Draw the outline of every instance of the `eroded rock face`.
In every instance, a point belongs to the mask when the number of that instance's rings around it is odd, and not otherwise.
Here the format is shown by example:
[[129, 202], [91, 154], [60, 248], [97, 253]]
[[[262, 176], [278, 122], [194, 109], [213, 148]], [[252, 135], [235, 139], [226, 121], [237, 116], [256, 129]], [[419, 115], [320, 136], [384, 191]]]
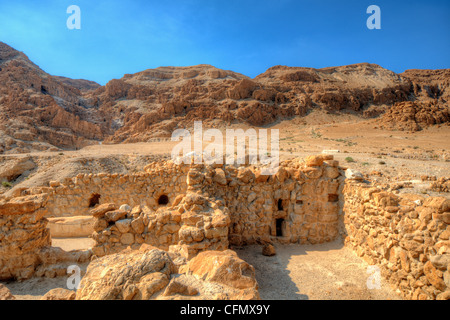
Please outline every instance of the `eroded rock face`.
[[93, 140], [103, 139], [103, 133], [97, 117], [85, 108], [86, 102], [81, 96], [81, 91], [64, 80], [50, 76], [29, 60], [26, 55], [13, 49], [4, 43], [0, 43], [0, 111], [0, 153], [10, 151], [17, 153], [22, 153], [34, 150], [40, 151], [58, 147], [76, 148], [91, 144]]
[[[180, 258], [177, 254], [167, 252], [144, 245], [139, 251], [126, 251], [94, 260], [89, 266], [86, 274], [82, 280], [76, 294], [76, 300], [141, 300], [196, 299], [200, 300], [213, 299], [258, 299], [257, 285], [254, 274], [253, 268], [238, 258], [236, 254], [230, 251], [222, 252], [208, 252], [204, 254], [209, 258], [205, 261], [197, 260], [192, 263], [175, 266], [174, 259]], [[198, 276], [201, 269], [203, 273], [209, 273], [207, 277]], [[238, 268], [244, 266], [243, 274]], [[233, 272], [228, 274], [230, 267]]]
[[[297, 116], [302, 117], [315, 107], [327, 111], [352, 110], [363, 116], [378, 116], [397, 103], [412, 102], [423, 102], [426, 106], [413, 112], [401, 104], [393, 108], [392, 115], [399, 111], [408, 111], [408, 118], [417, 117], [416, 124], [409, 121], [393, 122], [410, 130], [439, 123], [448, 123], [449, 79], [449, 70], [409, 70], [400, 75], [373, 64], [364, 63], [346, 66], [318, 69], [295, 67], [275, 66], [253, 79], [232, 71], [221, 70], [209, 65], [200, 65], [188, 67], [163, 67], [126, 75], [120, 79], [114, 79], [103, 86], [84, 80], [75, 80], [48, 75], [34, 64], [23, 54], [0, 42], [0, 96], [0, 152], [24, 153], [33, 150], [54, 150], [58, 148], [79, 148], [102, 141], [115, 143], [148, 141], [154, 138], [168, 138], [176, 128], [191, 128], [194, 120], [202, 120], [206, 126], [239, 122], [256, 126], [261, 126]], [[439, 112], [436, 117], [429, 112]]]
[[386, 112], [380, 119], [380, 123], [384, 128], [405, 131], [419, 131], [425, 128], [438, 124], [444, 124], [450, 122], [450, 113], [448, 105], [443, 105], [434, 101], [430, 102], [405, 102], [397, 103]]

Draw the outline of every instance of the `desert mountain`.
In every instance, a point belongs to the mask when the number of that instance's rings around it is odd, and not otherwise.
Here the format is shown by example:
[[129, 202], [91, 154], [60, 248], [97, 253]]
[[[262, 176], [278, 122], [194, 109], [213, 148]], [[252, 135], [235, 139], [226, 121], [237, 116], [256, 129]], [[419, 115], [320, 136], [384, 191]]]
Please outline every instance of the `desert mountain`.
[[0, 44], [0, 152], [11, 150], [18, 152], [24, 152], [32, 150], [45, 150], [55, 146], [65, 148], [75, 148], [83, 146], [90, 141], [103, 139], [103, 134], [100, 126], [96, 124], [96, 111], [86, 104], [81, 91], [74, 86], [68, 85], [58, 79], [46, 73], [29, 60], [27, 56], [3, 43]]
[[96, 89], [100, 87], [100, 86], [97, 82], [81, 79], [73, 79], [65, 77], [59, 76], [53, 76], [53, 79], [54, 78], [60, 82], [64, 83], [66, 85], [74, 87], [81, 91], [86, 91]]
[[61, 148], [73, 149], [101, 142], [109, 143], [138, 142], [160, 137], [170, 137], [175, 128], [187, 128], [196, 120], [202, 120], [205, 126], [219, 127], [226, 124], [241, 123], [256, 126], [268, 125], [280, 120], [303, 116], [315, 109], [322, 109], [329, 113], [352, 112], [364, 117], [379, 117], [380, 127], [391, 129], [419, 130], [431, 125], [449, 122], [449, 94], [450, 70], [409, 70], [400, 75], [374, 64], [364, 63], [346, 66], [319, 69], [279, 66], [275, 66], [253, 79], [235, 72], [222, 70], [209, 65], [201, 65], [189, 67], [162, 67], [126, 75], [122, 78], [112, 80], [104, 86], [85, 80], [77, 80], [49, 75], [29, 60], [26, 55], [0, 42], [0, 153], [23, 152]]

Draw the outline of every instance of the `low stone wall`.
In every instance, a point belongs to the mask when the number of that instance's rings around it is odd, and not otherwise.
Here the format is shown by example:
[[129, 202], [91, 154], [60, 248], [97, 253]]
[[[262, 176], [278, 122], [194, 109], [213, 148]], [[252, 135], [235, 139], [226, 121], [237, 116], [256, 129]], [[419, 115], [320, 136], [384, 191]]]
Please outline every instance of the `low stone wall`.
[[387, 279], [393, 288], [398, 290], [404, 298], [417, 300], [436, 299], [450, 299], [450, 204], [450, 200], [440, 197], [424, 199], [423, 204], [419, 196], [409, 196], [400, 197], [391, 193], [385, 192], [371, 185], [348, 180], [344, 188], [343, 229], [345, 244], [351, 248], [371, 265], [379, 266], [383, 277]]
[[221, 204], [196, 194], [190, 194], [184, 197], [178, 197], [172, 208], [161, 208], [155, 211], [146, 206], [137, 206], [132, 209], [126, 205], [119, 207], [113, 204], [104, 204], [90, 211], [95, 218], [93, 239], [97, 242], [92, 251], [96, 256], [103, 256], [119, 252], [129, 247], [137, 250], [143, 243], [165, 250], [175, 251], [183, 254], [188, 260], [201, 251], [210, 250], [217, 250], [222, 251], [228, 249], [228, 227], [230, 223], [226, 208], [218, 207]]
[[186, 193], [186, 176], [189, 166], [178, 166], [171, 162], [162, 162], [149, 165], [144, 172], [133, 174], [109, 174], [105, 173], [95, 174], [81, 174], [72, 178], [66, 178], [63, 182], [50, 181], [48, 187], [37, 187], [26, 189], [19, 189], [15, 191], [13, 197], [45, 193], [49, 195], [46, 205], [46, 217], [65, 217], [89, 215], [89, 211], [98, 204], [113, 203], [128, 204], [132, 206], [145, 205], [156, 210], [158, 206], [158, 200], [162, 195], [166, 195], [170, 204], [178, 195]]

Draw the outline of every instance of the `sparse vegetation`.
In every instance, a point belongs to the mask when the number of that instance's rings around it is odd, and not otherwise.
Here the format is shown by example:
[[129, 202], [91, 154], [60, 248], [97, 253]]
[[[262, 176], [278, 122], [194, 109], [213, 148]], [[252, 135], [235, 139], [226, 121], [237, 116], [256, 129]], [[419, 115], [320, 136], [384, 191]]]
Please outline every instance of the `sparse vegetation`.
[[12, 186], [12, 184], [10, 182], [4, 181], [3, 180], [2, 185], [3, 187], [7, 188], [11, 188]]
[[318, 132], [316, 132], [313, 128], [311, 131], [312, 138], [321, 138], [322, 136], [322, 134]]
[[338, 139], [329, 139], [336, 142], [343, 143], [344, 143], [346, 147], [347, 146], [349, 147], [357, 145], [357, 143], [355, 142], [350, 141], [350, 140], [340, 138]]
[[352, 157], [348, 157], [344, 159], [346, 160], [345, 161], [349, 163], [352, 163], [356, 162]]

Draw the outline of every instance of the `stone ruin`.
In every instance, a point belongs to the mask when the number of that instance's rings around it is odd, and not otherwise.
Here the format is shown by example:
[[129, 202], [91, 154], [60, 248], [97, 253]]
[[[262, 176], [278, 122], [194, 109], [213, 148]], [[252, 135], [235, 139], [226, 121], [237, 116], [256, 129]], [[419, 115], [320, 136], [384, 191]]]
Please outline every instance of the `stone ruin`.
[[[342, 237], [345, 244], [368, 263], [379, 267], [384, 278], [407, 299], [450, 299], [450, 240], [450, 200], [437, 197], [418, 200], [415, 195], [399, 196], [385, 191], [356, 175], [348, 175], [331, 154], [284, 161], [277, 173], [271, 176], [261, 175], [261, 168], [249, 165], [238, 167], [227, 165], [178, 165], [170, 161], [151, 163], [140, 173], [127, 175], [119, 174], [83, 174], [57, 182], [50, 182], [48, 187], [19, 189], [9, 198], [0, 200], [0, 280], [29, 278], [33, 276], [65, 275], [67, 262], [86, 263], [90, 261], [93, 269], [98, 268], [103, 258], [113, 264], [129, 251], [141, 252], [143, 247], [154, 248], [162, 258], [165, 252], [180, 263], [177, 270], [185, 270], [184, 276], [190, 279], [189, 266], [192, 261], [200, 271], [205, 269], [199, 261], [193, 262], [199, 255], [215, 254], [214, 261], [220, 253], [228, 252], [227, 261], [237, 261], [228, 248], [253, 244], [314, 244], [330, 242]], [[51, 232], [48, 228], [48, 221], [75, 217], [82, 216], [89, 221], [86, 228], [96, 242], [92, 250], [67, 252], [51, 247]], [[100, 298], [149, 297], [139, 286], [137, 279], [132, 290], [127, 287], [111, 296], [111, 292], [92, 295], [97, 290], [87, 283], [81, 292], [87, 292], [86, 286], [91, 288], [88, 294], [80, 298]], [[208, 298], [258, 298], [254, 282], [244, 291], [216, 289], [230, 294], [210, 294]], [[239, 286], [249, 279], [238, 272]], [[171, 272], [167, 271], [163, 283], [168, 285]], [[55, 222], [49, 229], [62, 231]]]

